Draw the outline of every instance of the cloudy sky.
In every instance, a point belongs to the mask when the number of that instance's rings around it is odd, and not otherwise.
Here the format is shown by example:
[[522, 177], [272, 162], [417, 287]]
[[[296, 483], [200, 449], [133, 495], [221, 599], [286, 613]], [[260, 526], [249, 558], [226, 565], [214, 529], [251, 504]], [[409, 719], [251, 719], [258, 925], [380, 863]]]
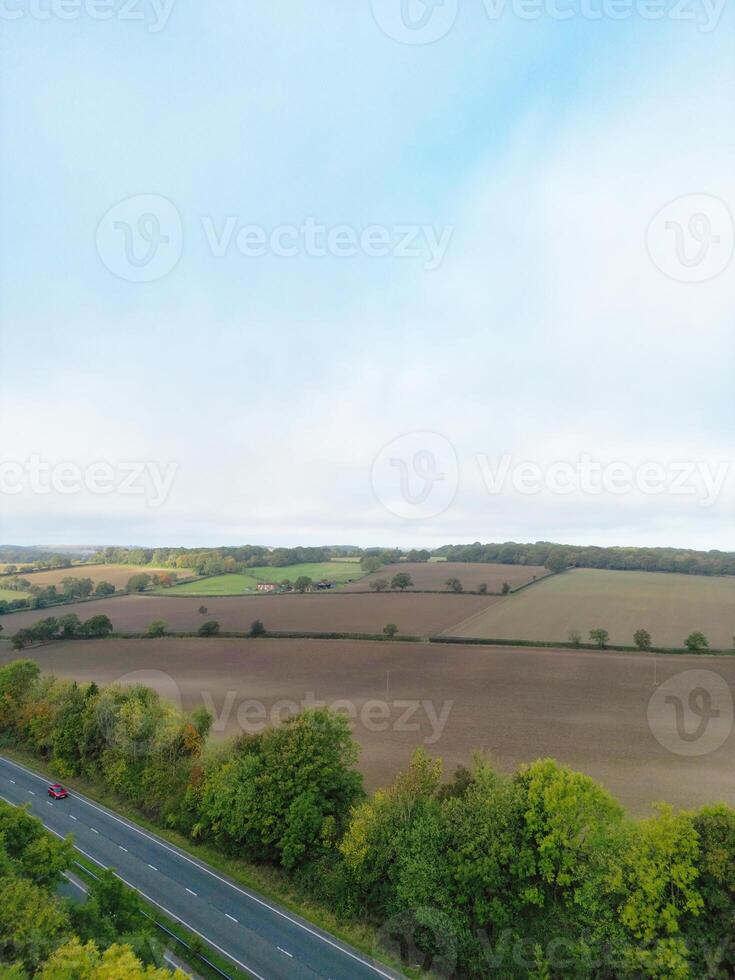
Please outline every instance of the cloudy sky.
[[508, 539], [735, 549], [733, 443], [735, 135], [733, 123], [735, 12], [715, 0], [362, 0], [300, 4], [153, 0], [2, 0], [1, 63], [0, 400], [0, 543], [119, 544], [334, 543], [418, 545]]

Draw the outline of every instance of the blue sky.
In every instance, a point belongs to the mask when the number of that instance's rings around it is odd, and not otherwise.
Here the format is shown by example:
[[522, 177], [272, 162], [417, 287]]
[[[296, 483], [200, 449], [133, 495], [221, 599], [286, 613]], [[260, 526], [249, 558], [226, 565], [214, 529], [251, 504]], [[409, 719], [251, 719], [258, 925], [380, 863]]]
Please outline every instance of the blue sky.
[[[404, 545], [511, 538], [735, 548], [731, 522], [735, 478], [724, 478], [715, 499], [672, 491], [671, 467], [681, 462], [717, 470], [732, 462], [733, 273], [726, 213], [735, 211], [734, 14], [695, 2], [650, 22], [632, 0], [627, 19], [589, 19], [600, 3], [557, 3], [573, 15], [560, 22], [549, 4], [531, 21], [511, 5], [494, 21], [481, 0], [459, 1], [452, 27], [432, 44], [391, 37], [401, 0], [307, 5], [172, 3], [162, 16], [150, 2], [136, 0], [134, 20], [114, 1], [109, 21], [94, 19], [92, 0], [70, 0], [70, 17], [41, 19], [26, 0], [5, 0], [0, 13], [2, 104], [0, 275], [3, 464], [24, 466], [32, 455], [54, 466], [133, 463], [175, 471], [163, 502], [146, 492], [43, 492], [25, 484], [1, 495], [0, 541], [16, 543], [395, 543]], [[706, 281], [682, 282], [669, 257], [652, 261], [646, 229], [668, 202], [682, 198], [677, 220], [705, 212], [719, 238], [708, 259], [716, 264]], [[148, 282], [131, 281], [120, 264], [125, 223], [133, 232], [140, 195], [170, 203], [182, 226], [171, 270]], [[602, 464], [664, 465], [669, 483], [663, 492], [555, 492], [547, 468], [589, 454]], [[453, 494], [422, 510], [394, 505], [390, 483], [403, 452], [421, 494], [415, 453], [429, 452]], [[386, 255], [310, 254], [300, 230], [308, 218], [326, 230], [379, 228], [391, 244]], [[216, 256], [205, 229], [221, 231], [229, 217], [235, 229], [255, 225], [265, 238], [284, 226], [297, 255], [243, 255], [233, 241]], [[511, 482], [489, 491], [482, 466], [511, 456], [513, 468], [530, 461], [545, 474], [539, 493], [521, 493]], [[394, 254], [404, 228], [417, 229], [418, 255]], [[435, 261], [422, 229], [447, 238]], [[450, 0], [431, 17], [451, 15]]]

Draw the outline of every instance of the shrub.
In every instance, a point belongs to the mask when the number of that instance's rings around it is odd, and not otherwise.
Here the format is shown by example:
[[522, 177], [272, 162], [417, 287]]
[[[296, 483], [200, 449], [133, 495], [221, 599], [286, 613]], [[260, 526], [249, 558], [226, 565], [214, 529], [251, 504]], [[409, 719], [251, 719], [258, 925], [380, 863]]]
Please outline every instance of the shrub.
[[387, 638], [392, 640], [398, 632], [398, 626], [392, 623], [388, 623], [383, 629], [383, 633]]
[[216, 621], [212, 620], [203, 622], [199, 627], [197, 631], [199, 636], [212, 636], [218, 634], [220, 631], [220, 624]]
[[151, 622], [148, 627], [147, 634], [152, 637], [160, 637], [165, 635], [168, 624], [166, 621], [160, 620], [156, 620]]
[[266, 635], [266, 629], [262, 620], [257, 619], [252, 622], [250, 629], [250, 637], [261, 637]]

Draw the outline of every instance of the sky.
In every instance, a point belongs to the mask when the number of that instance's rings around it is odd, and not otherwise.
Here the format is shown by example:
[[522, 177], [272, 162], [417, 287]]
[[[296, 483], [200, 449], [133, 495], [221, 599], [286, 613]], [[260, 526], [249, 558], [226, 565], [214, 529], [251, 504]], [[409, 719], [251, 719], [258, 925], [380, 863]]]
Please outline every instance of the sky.
[[443, 543], [508, 540], [735, 549], [733, 443], [735, 136], [735, 11], [716, 0], [318, 0], [308, 4], [139, 0], [0, 0], [0, 542], [16, 544], [267, 545], [340, 544], [434, 547]]

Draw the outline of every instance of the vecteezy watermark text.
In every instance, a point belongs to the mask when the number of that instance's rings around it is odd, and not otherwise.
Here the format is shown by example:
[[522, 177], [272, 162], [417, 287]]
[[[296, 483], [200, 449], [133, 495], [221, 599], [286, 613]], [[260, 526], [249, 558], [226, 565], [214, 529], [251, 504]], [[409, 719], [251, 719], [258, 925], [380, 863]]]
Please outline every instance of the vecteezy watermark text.
[[[636, 19], [647, 22], [670, 21], [694, 25], [701, 33], [710, 33], [719, 25], [727, 0], [481, 0], [489, 23], [500, 23], [510, 18], [525, 22], [535, 22], [543, 19], [556, 22], [579, 20], [597, 22], [606, 20], [625, 21]], [[373, 18], [383, 34], [395, 41], [409, 45], [421, 45], [430, 44], [448, 35], [458, 19], [461, 0], [371, 0]]]
[[94, 21], [104, 22], [114, 20], [125, 22], [144, 22], [149, 33], [158, 33], [166, 27], [176, 0], [0, 0], [0, 21], [15, 21], [25, 18], [42, 22], [53, 20], [72, 21], [84, 18]]
[[223, 733], [234, 720], [241, 731], [255, 734], [284, 722], [287, 718], [308, 710], [326, 708], [346, 715], [353, 726], [372, 733], [386, 732], [415, 733], [426, 732], [422, 740], [425, 745], [434, 745], [442, 736], [454, 704], [454, 700], [445, 700], [438, 704], [429, 699], [369, 699], [359, 702], [349, 699], [337, 699], [330, 701], [316, 698], [314, 692], [307, 692], [300, 701], [286, 698], [277, 700], [268, 706], [262, 700], [241, 698], [240, 692], [231, 689], [226, 692], [219, 707], [210, 691], [201, 691], [202, 702], [214, 719], [212, 731]]
[[730, 471], [730, 463], [724, 461], [714, 465], [700, 461], [648, 461], [636, 466], [623, 461], [602, 461], [594, 459], [590, 454], [583, 454], [575, 461], [556, 461], [545, 465], [529, 460], [516, 460], [512, 454], [505, 453], [496, 462], [484, 454], [478, 454], [476, 458], [488, 494], [497, 495], [511, 489], [521, 495], [535, 495], [546, 493], [565, 496], [575, 494], [598, 496], [603, 494], [621, 496], [636, 492], [649, 496], [695, 496], [701, 508], [713, 506], [721, 495]]
[[258, 258], [270, 255], [282, 258], [291, 258], [301, 255], [317, 258], [331, 257], [350, 258], [360, 255], [370, 258], [395, 258], [424, 259], [423, 268], [427, 271], [434, 271], [441, 264], [451, 240], [454, 229], [450, 226], [436, 227], [426, 224], [385, 225], [373, 224], [360, 229], [348, 224], [324, 225], [309, 215], [299, 224], [282, 224], [269, 229], [253, 224], [243, 224], [237, 216], [230, 215], [218, 223], [209, 215], [201, 219], [205, 237], [212, 254], [219, 259], [231, 252], [233, 246], [245, 258]]
[[152, 461], [96, 461], [84, 466], [72, 461], [58, 461], [53, 463], [35, 454], [23, 461], [13, 460], [0, 460], [0, 495], [36, 494], [43, 495], [54, 493], [62, 495], [73, 495], [85, 492], [95, 495], [119, 494], [145, 497], [148, 507], [160, 507], [166, 500], [171, 490], [179, 465], [173, 462], [162, 464]]
[[[325, 224], [308, 215], [295, 224], [281, 224], [270, 227], [249, 222], [236, 215], [230, 214], [219, 217], [198, 214], [195, 227], [200, 227], [204, 245], [212, 258], [221, 259], [235, 255], [251, 261], [271, 257], [283, 259], [302, 257], [313, 259], [351, 259], [356, 258], [410, 260], [420, 263], [425, 272], [435, 271], [443, 262], [455, 231], [452, 225], [438, 226], [420, 223], [372, 224], [359, 227], [348, 224]], [[166, 197], [156, 194], [137, 194], [122, 200], [107, 210], [98, 223], [95, 238], [98, 255], [109, 271], [120, 278], [131, 282], [148, 283], [161, 279], [175, 268], [182, 256], [184, 245], [184, 222], [176, 205]]]

